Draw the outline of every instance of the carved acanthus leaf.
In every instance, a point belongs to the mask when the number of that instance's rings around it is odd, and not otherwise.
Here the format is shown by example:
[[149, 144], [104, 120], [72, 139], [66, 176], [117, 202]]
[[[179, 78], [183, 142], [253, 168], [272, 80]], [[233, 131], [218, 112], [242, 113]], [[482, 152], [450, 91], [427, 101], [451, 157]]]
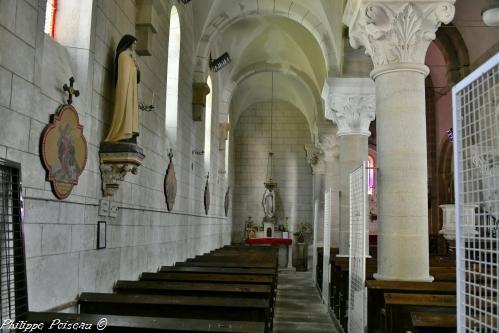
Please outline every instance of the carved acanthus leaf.
[[350, 44], [355, 48], [362, 46], [366, 48], [366, 52], [372, 59], [375, 66], [400, 63], [414, 63], [423, 64], [429, 43], [435, 38], [435, 32], [442, 23], [449, 23], [454, 15], [454, 9], [453, 0], [441, 0], [432, 2], [408, 2], [404, 3], [384, 1], [378, 1], [369, 3], [360, 9], [360, 15], [350, 22]]
[[336, 96], [332, 102], [332, 108], [329, 113], [329, 117], [337, 124], [339, 130], [337, 134], [339, 136], [347, 134], [358, 134], [369, 135], [369, 123], [375, 119], [375, 105], [376, 103], [374, 95], [353, 95], [342, 96]]

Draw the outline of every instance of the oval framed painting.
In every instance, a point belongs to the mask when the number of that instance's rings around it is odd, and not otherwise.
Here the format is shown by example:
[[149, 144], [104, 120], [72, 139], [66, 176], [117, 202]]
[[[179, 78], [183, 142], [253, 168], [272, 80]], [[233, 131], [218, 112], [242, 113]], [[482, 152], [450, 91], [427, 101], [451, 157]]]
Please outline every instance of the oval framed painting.
[[173, 154], [171, 150], [168, 155], [170, 160], [167, 169], [164, 182], [164, 187], [165, 199], [168, 211], [171, 212], [173, 208], [175, 202], [177, 186], [176, 181], [176, 177], [173, 162]]

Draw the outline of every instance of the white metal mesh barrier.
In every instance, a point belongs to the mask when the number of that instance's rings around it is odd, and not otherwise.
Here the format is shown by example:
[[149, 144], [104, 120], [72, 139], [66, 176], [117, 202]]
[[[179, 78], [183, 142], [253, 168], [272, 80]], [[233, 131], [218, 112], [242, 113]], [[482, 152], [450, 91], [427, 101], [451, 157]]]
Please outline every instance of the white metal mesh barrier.
[[499, 332], [498, 301], [497, 297], [499, 280], [498, 263], [499, 252], [498, 245], [499, 194], [499, 54], [496, 55], [453, 88], [454, 150], [456, 209], [456, 227], [457, 302], [458, 332]]
[[349, 286], [348, 329], [348, 333], [364, 333], [367, 322], [367, 293], [365, 285], [365, 271], [366, 251], [368, 248], [367, 237], [367, 207], [368, 203], [367, 198], [368, 194], [367, 173], [367, 163], [365, 161], [350, 174], [350, 230], [349, 273]]
[[330, 260], [331, 224], [331, 189], [328, 189], [325, 193], [324, 223], [324, 234], [323, 267], [323, 287], [322, 291], [323, 295], [323, 301], [324, 299], [328, 305], [330, 298], [329, 292], [330, 276]]

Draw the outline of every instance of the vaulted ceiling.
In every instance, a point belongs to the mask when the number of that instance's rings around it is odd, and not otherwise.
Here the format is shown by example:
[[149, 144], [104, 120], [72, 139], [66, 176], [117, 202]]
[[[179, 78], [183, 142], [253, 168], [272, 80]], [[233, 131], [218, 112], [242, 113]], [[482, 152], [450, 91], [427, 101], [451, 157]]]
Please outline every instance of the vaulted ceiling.
[[[334, 1], [330, 0], [239, 0], [235, 1], [217, 0], [193, 1], [195, 29], [194, 34], [197, 39], [195, 82], [203, 82], [210, 73], [215, 84], [214, 90], [220, 94], [217, 108], [221, 115], [220, 122], [226, 121], [229, 112], [234, 126], [237, 122], [240, 114], [254, 103], [270, 101], [272, 96], [271, 79], [274, 72], [274, 99], [291, 103], [303, 112], [312, 128], [323, 115], [322, 101], [320, 97], [325, 79], [330, 73], [336, 73], [339, 69], [343, 51], [341, 18], [343, 10], [343, 0]], [[210, 54], [215, 58], [228, 51], [232, 60], [231, 64], [213, 75], [207, 67]]]

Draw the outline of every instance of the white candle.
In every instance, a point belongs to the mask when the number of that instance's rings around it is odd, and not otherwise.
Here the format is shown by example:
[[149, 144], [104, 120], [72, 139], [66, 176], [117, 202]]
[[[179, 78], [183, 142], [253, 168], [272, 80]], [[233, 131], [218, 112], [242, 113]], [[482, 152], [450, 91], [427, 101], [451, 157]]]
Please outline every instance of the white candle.
[[154, 105], [154, 101], [155, 93], [153, 90], [152, 95], [151, 105]]

